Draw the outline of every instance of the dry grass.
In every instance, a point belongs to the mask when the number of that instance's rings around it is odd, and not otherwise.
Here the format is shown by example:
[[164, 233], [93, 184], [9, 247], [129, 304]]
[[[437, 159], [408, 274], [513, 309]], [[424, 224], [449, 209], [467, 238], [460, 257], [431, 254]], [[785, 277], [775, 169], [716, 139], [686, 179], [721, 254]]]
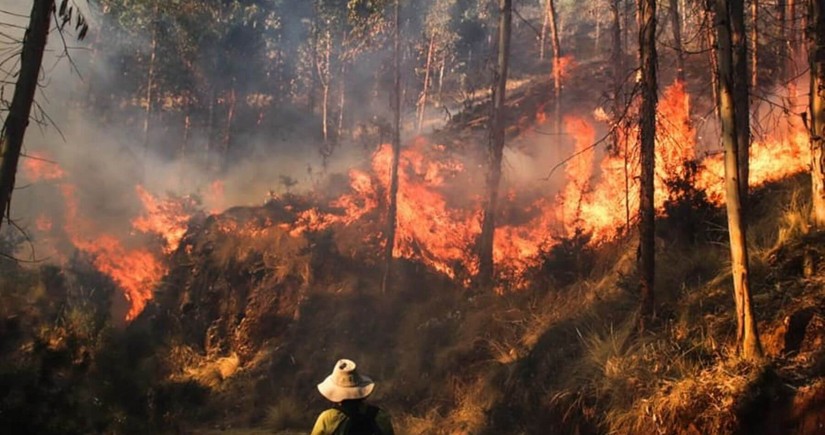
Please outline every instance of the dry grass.
[[283, 433], [279, 431], [287, 431], [299, 429], [308, 426], [308, 422], [305, 416], [305, 411], [301, 405], [294, 399], [290, 398], [281, 398], [277, 403], [268, 409], [264, 423], [266, 427], [275, 433]]
[[[566, 409], [565, 415], [593, 420], [606, 433], [671, 433], [675, 427], [695, 433], [730, 433], [738, 427], [736, 408], [759, 378], [765, 366], [739, 360], [735, 350], [729, 262], [725, 246], [710, 250], [673, 247], [661, 254], [657, 266], [657, 275], [664, 278], [658, 282], [657, 297], [661, 303], [675, 308], [672, 318], [653, 334], [640, 336], [634, 333], [634, 315], [627, 315], [621, 323], [607, 323], [597, 320], [579, 332], [582, 350], [580, 358], [570, 364], [570, 381], [562, 383], [552, 397], [556, 405]], [[769, 274], [771, 257], [779, 250], [799, 242], [808, 233], [810, 206], [804, 188], [794, 185], [789, 189], [763, 200], [764, 215], [751, 226], [750, 243], [757, 292], [762, 276]]]
[[205, 387], [212, 389], [218, 389], [222, 386], [223, 382], [236, 374], [240, 368], [240, 358], [235, 354], [226, 357], [222, 357], [212, 360], [208, 360], [191, 354], [191, 352], [187, 354], [190, 366], [183, 368], [183, 374], [172, 377], [179, 381], [187, 381], [192, 380]]
[[217, 234], [221, 242], [215, 243], [216, 249], [212, 253], [212, 257], [218, 268], [231, 270], [233, 265], [246, 263], [251, 256], [259, 253], [263, 255], [263, 265], [275, 282], [280, 282], [289, 276], [299, 277], [305, 282], [309, 282], [310, 276], [310, 255], [307, 248], [308, 242], [305, 237], [293, 237], [286, 230], [276, 225], [260, 227], [251, 222], [229, 234]]
[[612, 414], [609, 424], [612, 433], [667, 433], [676, 427], [686, 428], [690, 427], [698, 433], [731, 433], [736, 429], [735, 413], [737, 404], [750, 385], [759, 378], [760, 366], [755, 366], [743, 361], [732, 358], [671, 380], [665, 379], [652, 395], [634, 401], [633, 406], [625, 412]]

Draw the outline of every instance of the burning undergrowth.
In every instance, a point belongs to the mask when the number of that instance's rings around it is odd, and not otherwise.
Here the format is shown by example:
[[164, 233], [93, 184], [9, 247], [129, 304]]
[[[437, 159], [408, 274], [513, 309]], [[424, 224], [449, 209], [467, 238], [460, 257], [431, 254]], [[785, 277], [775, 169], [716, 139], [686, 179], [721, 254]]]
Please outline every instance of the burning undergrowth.
[[[34, 221], [38, 236], [60, 260], [72, 247], [88, 254], [97, 269], [117, 283], [129, 304], [125, 319], [136, 319], [174, 264], [169, 258], [190, 253], [194, 245], [180, 242], [201, 233], [223, 234], [213, 253], [226, 259], [210, 263], [217, 273], [232, 263], [228, 259], [257, 255], [262, 259], [251, 274], [295, 274], [306, 287], [313, 272], [311, 263], [300, 274], [271, 258], [287, 258], [275, 248], [284, 246], [293, 258], [318, 256], [319, 240], [324, 240], [334, 254], [375, 267], [384, 242], [391, 155], [390, 145], [380, 145], [364, 163], [304, 193], [270, 195], [264, 208], [215, 214], [214, 203], [231, 203], [231, 199], [215, 200], [222, 190], [221, 180], [214, 180], [204, 195], [156, 194], [139, 183], [127, 195], [135, 205], [118, 221], [101, 225], [100, 217], [83, 214], [96, 199], [48, 154], [33, 154], [24, 161], [23, 178], [47, 192], [51, 201], [62, 204], [60, 215], [40, 214]], [[621, 236], [632, 223], [638, 208], [638, 156], [634, 129], [619, 133], [617, 145], [607, 150], [597, 146], [607, 120], [601, 112], [564, 117], [565, 140], [538, 134], [547, 122], [541, 104], [536, 104], [538, 112], [514, 134], [507, 160], [494, 248], [500, 293], [529, 287], [533, 270], [541, 270], [554, 248], [568, 249], [571, 242], [593, 247]], [[466, 288], [478, 269], [474, 245], [480, 231], [484, 178], [483, 138], [463, 138], [460, 144], [435, 137], [417, 137], [405, 144], [400, 158], [396, 258], [416, 262]], [[658, 119], [656, 205], [661, 214], [687, 194], [680, 186], [689, 185], [711, 206], [723, 203], [721, 154], [704, 155], [689, 117], [689, 98], [682, 84], [677, 82], [664, 90]], [[804, 132], [792, 130], [753, 143], [750, 184], [756, 186], [806, 169], [808, 150]], [[559, 149], [566, 149], [569, 157], [552, 177], [548, 178]]]

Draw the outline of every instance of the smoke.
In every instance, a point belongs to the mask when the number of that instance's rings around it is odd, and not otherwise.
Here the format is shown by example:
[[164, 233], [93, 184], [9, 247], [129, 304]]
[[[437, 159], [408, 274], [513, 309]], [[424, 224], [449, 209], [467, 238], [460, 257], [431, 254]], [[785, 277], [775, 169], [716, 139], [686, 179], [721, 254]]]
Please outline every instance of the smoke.
[[[182, 149], [183, 128], [182, 116], [164, 115], [151, 117], [150, 141], [146, 145], [134, 127], [144, 114], [139, 111], [121, 110], [125, 115], [118, 117], [117, 108], [101, 116], [84, 106], [90, 94], [107, 95], [119, 85], [122, 66], [113, 60], [119, 57], [118, 52], [133, 52], [136, 46], [144, 54], [148, 53], [150, 41], [145, 36], [126, 41], [107, 56], [96, 53], [87, 44], [76, 41], [76, 35], [69, 25], [62, 35], [53, 27], [44, 59], [41, 86], [36, 96], [37, 107], [25, 138], [22, 167], [29, 158], [48, 159], [47, 165], [61, 168], [67, 174], [61, 180], [41, 181], [21, 170], [11, 208], [13, 220], [38, 240], [35, 222], [45, 217], [60, 224], [66, 214], [66, 204], [60, 189], [61, 185], [74, 185], [80, 212], [95, 230], [138, 244], [129, 222], [143, 211], [135, 186], [142, 185], [155, 195], [197, 196], [208, 211], [219, 211], [231, 205], [261, 205], [270, 193], [306, 190], [318, 184], [322, 176], [317, 132], [309, 132], [315, 117], [302, 115], [293, 120], [291, 131], [267, 137], [236, 132], [230, 156], [225, 172], [213, 169], [226, 157], [221, 150], [204, 150], [208, 135], [195, 124], [189, 133], [188, 149]], [[8, 29], [8, 40], [3, 41], [4, 49], [18, 51], [31, 7], [31, 1], [5, 1], [0, 17]], [[326, 169], [326, 173], [341, 172], [365, 160], [368, 154], [363, 148], [350, 146], [339, 150]], [[90, 38], [104, 25], [100, 18], [82, 2], [74, 5], [91, 23]], [[13, 83], [3, 84], [3, 95], [12, 95]], [[53, 251], [40, 245], [43, 253]], [[217, 181], [221, 192], [214, 192]], [[12, 78], [15, 71], [10, 71], [6, 75]], [[295, 25], [288, 31], [297, 32]]]

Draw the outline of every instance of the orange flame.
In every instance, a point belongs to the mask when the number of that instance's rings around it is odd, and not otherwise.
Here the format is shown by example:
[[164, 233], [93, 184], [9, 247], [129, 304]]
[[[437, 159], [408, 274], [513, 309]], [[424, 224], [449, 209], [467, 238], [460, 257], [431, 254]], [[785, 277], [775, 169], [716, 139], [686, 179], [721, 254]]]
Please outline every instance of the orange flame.
[[[449, 207], [444, 194], [440, 191], [448, 180], [463, 169], [462, 164], [446, 156], [444, 147], [431, 147], [423, 137], [416, 137], [410, 146], [402, 151], [399, 166], [399, 183], [396, 240], [394, 251], [395, 257], [418, 258], [426, 264], [454, 279], [458, 267], [473, 271], [475, 267], [469, 248], [480, 230], [479, 213]], [[373, 169], [379, 177], [384, 188], [388, 191], [392, 152], [390, 145], [383, 145], [373, 158]]]
[[[590, 148], [595, 142], [595, 128], [584, 118], [566, 117], [565, 129], [574, 140], [574, 155], [565, 169], [567, 182], [554, 201], [546, 192], [528, 206], [519, 205], [519, 192], [512, 190], [502, 199], [494, 249], [494, 259], [500, 272], [518, 288], [526, 269], [537, 264], [541, 252], [552, 247], [560, 234], [569, 237], [580, 231], [590, 235], [594, 244], [616, 237], [621, 229], [634, 219], [638, 209], [638, 129], [620, 132], [620, 141], [628, 144], [603, 155], [595, 173], [596, 150]], [[473, 198], [462, 207], [452, 206], [445, 193], [464, 169], [459, 162], [449, 157], [443, 147], [430, 145], [422, 138], [416, 138], [411, 145], [402, 150], [399, 171], [397, 237], [394, 256], [417, 259], [452, 278], [464, 277], [477, 271], [477, 260], [473, 252], [474, 241], [480, 232], [480, 201]], [[684, 163], [696, 159], [696, 135], [689, 118], [690, 99], [682, 83], [677, 82], [664, 90], [657, 115], [655, 205], [660, 211], [668, 197], [668, 182], [687, 175]], [[332, 203], [344, 213], [331, 215], [314, 209], [304, 212], [294, 227], [298, 233], [335, 224], [350, 225], [386, 202], [392, 153], [389, 145], [382, 145], [372, 157], [372, 175], [361, 171], [350, 172], [352, 191]], [[751, 185], [759, 185], [806, 169], [808, 160], [807, 137], [803, 131], [784, 138], [754, 143], [751, 150]], [[704, 159], [696, 178], [697, 188], [704, 189], [715, 204], [723, 201], [721, 177], [721, 155]], [[534, 122], [542, 122], [543, 112], [540, 108]]]
[[575, 146], [572, 160], [566, 165], [565, 170], [568, 179], [568, 183], [561, 195], [562, 203], [560, 208], [563, 214], [561, 218], [569, 235], [573, 235], [573, 230], [581, 226], [580, 215], [582, 202], [589, 189], [591, 177], [593, 176], [593, 165], [595, 158], [595, 147], [593, 146], [595, 138], [595, 129], [583, 119], [569, 116], [564, 119], [564, 126], [567, 133], [574, 138]]
[[65, 173], [59, 165], [48, 158], [47, 154], [40, 152], [31, 152], [22, 162], [22, 173], [24, 177], [33, 182], [38, 181], [50, 181], [60, 179], [64, 177]]
[[79, 215], [79, 208], [76, 196], [76, 189], [72, 184], [64, 183], [59, 186], [64, 196], [66, 209], [65, 230], [70, 240], [78, 249], [89, 254], [96, 269], [108, 276], [124, 291], [124, 295], [131, 305], [126, 317], [126, 321], [131, 321], [140, 314], [148, 302], [153, 297], [152, 290], [155, 286], [166, 273], [166, 268], [155, 255], [144, 249], [127, 250], [118, 239], [110, 235], [105, 234], [86, 237], [81, 234], [93, 233], [92, 225], [84, 221]]
[[164, 241], [163, 251], [167, 254], [174, 252], [177, 248], [187, 229], [187, 225], [190, 215], [184, 208], [183, 200], [158, 200], [140, 185], [135, 188], [145, 209], [145, 213], [132, 221], [132, 226], [137, 230], [144, 233], [151, 233], [160, 235]]

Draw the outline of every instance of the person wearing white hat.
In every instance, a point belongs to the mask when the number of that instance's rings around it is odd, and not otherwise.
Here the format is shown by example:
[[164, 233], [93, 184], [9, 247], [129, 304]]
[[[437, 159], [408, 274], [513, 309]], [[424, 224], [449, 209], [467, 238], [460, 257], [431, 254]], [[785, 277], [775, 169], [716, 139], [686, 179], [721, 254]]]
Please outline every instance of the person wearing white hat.
[[322, 412], [318, 417], [310, 435], [395, 435], [389, 414], [377, 407], [366, 403], [365, 399], [373, 392], [375, 384], [369, 377], [361, 375], [357, 372], [355, 363], [348, 359], [340, 359], [336, 363], [331, 374], [324, 381], [317, 385], [318, 391], [327, 399], [333, 403], [333, 407]]

